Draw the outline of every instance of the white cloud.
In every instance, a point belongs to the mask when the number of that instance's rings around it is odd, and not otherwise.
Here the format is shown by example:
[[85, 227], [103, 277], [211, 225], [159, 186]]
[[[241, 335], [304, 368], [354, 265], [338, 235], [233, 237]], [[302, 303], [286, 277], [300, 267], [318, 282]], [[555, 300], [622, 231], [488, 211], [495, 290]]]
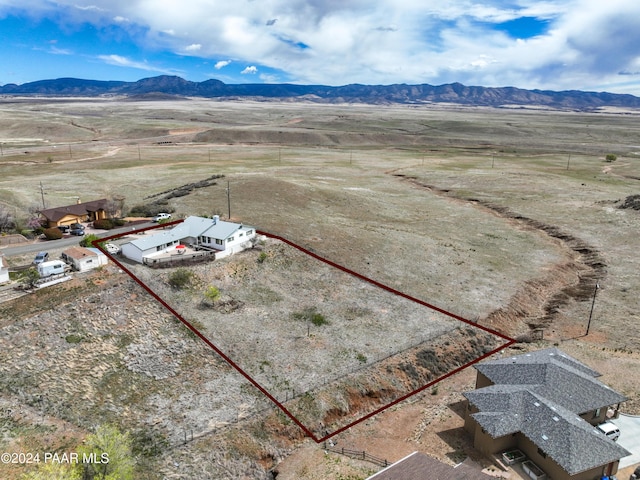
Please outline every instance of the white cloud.
[[185, 51], [190, 52], [197, 52], [201, 50], [202, 46], [201, 44], [192, 44], [185, 47]]
[[[635, 0], [442, 0], [435, 2], [416, 0], [267, 0], [246, 4], [251, 0], [185, 0], [178, 2], [171, 0], [56, 0], [55, 6], [48, 0], [0, 0], [0, 13], [8, 7], [36, 17], [65, 8], [72, 13], [70, 22], [90, 21], [100, 26], [113, 21], [126, 29], [135, 28], [146, 33], [136, 36], [141, 48], [165, 48], [178, 53], [186, 51], [204, 58], [232, 58], [254, 67], [256, 71], [244, 69], [245, 74], [274, 69], [291, 80], [302, 83], [344, 84], [351, 83], [444, 83], [458, 81], [469, 84], [498, 86], [513, 85], [525, 88], [584, 89], [623, 86], [627, 91], [632, 88], [628, 83], [637, 77], [618, 73], [638, 71], [640, 36], [640, 2]], [[536, 37], [521, 36], [520, 40], [494, 28], [499, 23], [530, 16], [549, 23], [549, 29]], [[216, 70], [229, 64], [223, 61], [216, 64]]]
[[105, 63], [116, 66], [123, 67], [132, 68], [141, 70], [161, 73], [166, 74], [176, 74], [176, 72], [174, 71], [157, 67], [146, 62], [141, 62], [130, 59], [130, 58], [115, 54], [111, 54], [109, 55], [100, 55], [96, 57]]
[[247, 66], [243, 71], [242, 69], [241, 74], [256, 74], [258, 70], [256, 66]]
[[218, 70], [223, 68], [232, 63], [230, 60], [222, 60], [215, 63], [214, 68]]

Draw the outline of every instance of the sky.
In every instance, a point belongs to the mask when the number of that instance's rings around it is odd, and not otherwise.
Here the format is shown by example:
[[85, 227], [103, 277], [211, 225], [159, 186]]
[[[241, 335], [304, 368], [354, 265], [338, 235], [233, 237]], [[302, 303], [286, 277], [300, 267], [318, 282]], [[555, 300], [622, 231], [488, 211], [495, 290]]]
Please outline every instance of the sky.
[[64, 77], [132, 81], [159, 75], [176, 75], [195, 82], [214, 78], [227, 83], [288, 83], [333, 85], [360, 84], [441, 84], [459, 82], [468, 85], [501, 87], [508, 86], [530, 89], [604, 91], [640, 95], [640, 0], [204, 0], [0, 0], [0, 85]]

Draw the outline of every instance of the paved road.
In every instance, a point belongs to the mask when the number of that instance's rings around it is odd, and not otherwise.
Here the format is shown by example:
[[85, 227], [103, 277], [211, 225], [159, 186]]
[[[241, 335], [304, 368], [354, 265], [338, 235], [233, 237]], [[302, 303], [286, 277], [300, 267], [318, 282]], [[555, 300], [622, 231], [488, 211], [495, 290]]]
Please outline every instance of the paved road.
[[626, 466], [633, 465], [640, 463], [640, 416], [620, 415], [620, 417], [612, 421], [620, 428], [621, 434], [617, 443], [632, 453], [632, 455], [621, 459], [619, 468], [625, 468]]
[[[77, 245], [83, 237], [71, 236], [68, 238], [64, 238], [59, 240], [47, 241], [35, 241], [29, 244], [22, 244], [17, 246], [0, 248], [0, 253], [3, 253], [6, 257], [22, 255], [42, 251], [49, 249], [57, 249]], [[95, 234], [100, 238], [128, 232], [133, 230], [155, 225], [157, 225], [151, 222], [136, 224], [135, 227], [130, 226], [113, 229], [107, 232]], [[86, 233], [92, 233], [89, 229]]]

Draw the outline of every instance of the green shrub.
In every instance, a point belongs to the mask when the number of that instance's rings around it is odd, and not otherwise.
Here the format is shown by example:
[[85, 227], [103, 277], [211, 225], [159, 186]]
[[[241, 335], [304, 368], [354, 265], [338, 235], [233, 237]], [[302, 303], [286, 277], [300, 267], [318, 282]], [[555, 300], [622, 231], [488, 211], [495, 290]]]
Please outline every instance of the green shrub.
[[316, 307], [308, 307], [300, 312], [296, 312], [292, 314], [292, 318], [296, 320], [300, 320], [309, 322], [317, 326], [328, 324], [329, 322], [321, 313], [317, 312]]
[[97, 235], [93, 234], [89, 234], [85, 236], [84, 236], [80, 242], [80, 246], [85, 247], [92, 247], [93, 245], [93, 241], [100, 239]]
[[220, 298], [221, 294], [218, 288], [214, 286], [209, 286], [206, 290], [204, 294], [205, 299], [211, 303], [212, 304], [214, 304]]
[[179, 290], [187, 288], [193, 284], [194, 278], [194, 274], [189, 270], [185, 268], [178, 268], [173, 272], [169, 275], [168, 282], [170, 286], [174, 288]]
[[605, 161], [608, 162], [612, 162], [616, 160], [617, 160], [617, 156], [614, 154], [610, 154], [612, 153], [605, 155]]
[[267, 254], [265, 252], [261, 252], [257, 259], [258, 263], [263, 263], [267, 258]]
[[55, 240], [63, 238], [63, 234], [61, 230], [56, 227], [51, 227], [53, 228], [48, 228], [43, 231], [43, 233], [45, 236], [47, 240]]

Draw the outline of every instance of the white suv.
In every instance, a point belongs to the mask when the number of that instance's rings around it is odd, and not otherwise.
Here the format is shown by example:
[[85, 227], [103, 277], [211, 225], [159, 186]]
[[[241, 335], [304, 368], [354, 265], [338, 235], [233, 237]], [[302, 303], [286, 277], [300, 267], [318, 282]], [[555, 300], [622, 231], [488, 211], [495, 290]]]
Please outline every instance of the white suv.
[[607, 437], [613, 441], [617, 441], [620, 436], [620, 431], [618, 427], [613, 423], [608, 421], [598, 425], [597, 424], [597, 429], [604, 433]]
[[154, 222], [158, 222], [162, 220], [167, 220], [171, 218], [171, 214], [167, 213], [159, 213], [151, 220]]

